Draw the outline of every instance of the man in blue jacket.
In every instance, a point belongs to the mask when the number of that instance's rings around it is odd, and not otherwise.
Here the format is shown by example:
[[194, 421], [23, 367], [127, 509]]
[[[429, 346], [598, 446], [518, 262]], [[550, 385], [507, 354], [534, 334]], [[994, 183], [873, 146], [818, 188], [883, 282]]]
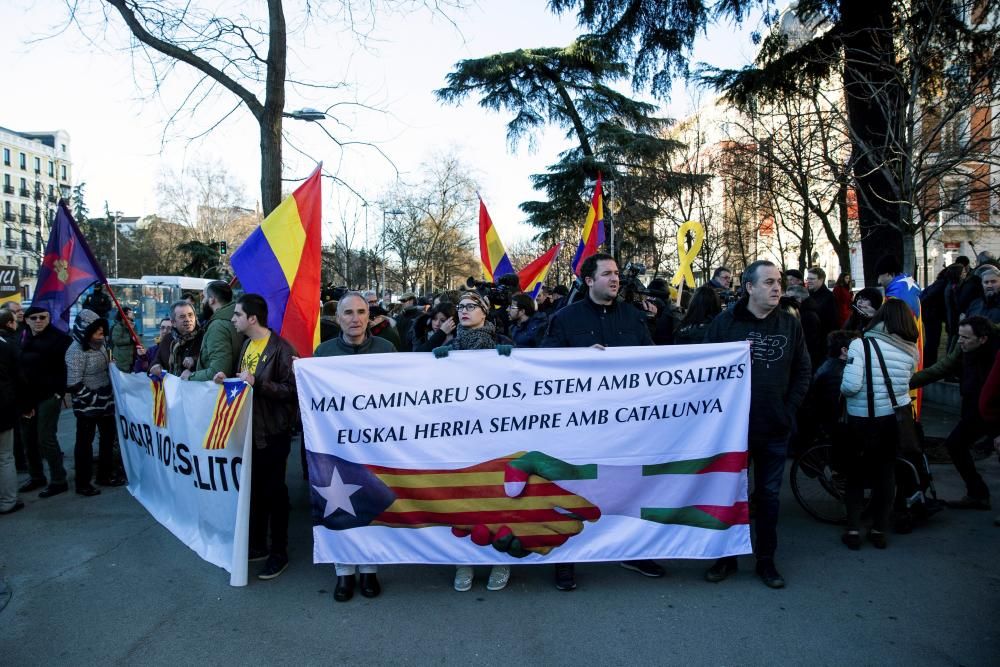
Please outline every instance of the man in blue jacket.
[[[781, 588], [786, 584], [773, 563], [777, 540], [779, 498], [790, 435], [793, 429], [796, 411], [804, 399], [810, 385], [811, 363], [798, 319], [778, 308], [781, 295], [781, 271], [770, 261], [755, 261], [744, 272], [743, 283], [747, 296], [715, 318], [706, 333], [705, 343], [750, 341], [752, 361], [751, 374], [751, 401], [748, 432], [748, 450], [754, 467], [756, 541], [754, 552], [757, 560], [756, 571], [763, 582], [771, 588]], [[719, 559], [705, 574], [709, 582], [720, 582], [737, 570], [737, 558], [731, 556]]]

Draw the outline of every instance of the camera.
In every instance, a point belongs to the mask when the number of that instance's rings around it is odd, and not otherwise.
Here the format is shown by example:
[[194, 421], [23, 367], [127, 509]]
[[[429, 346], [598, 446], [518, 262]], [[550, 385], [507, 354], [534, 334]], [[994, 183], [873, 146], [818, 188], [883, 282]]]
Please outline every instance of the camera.
[[644, 264], [636, 262], [628, 262], [620, 272], [620, 282], [619, 295], [623, 301], [630, 303], [641, 309], [646, 298], [658, 298], [666, 302], [670, 301], [670, 293], [662, 290], [649, 289], [637, 278], [647, 272]]

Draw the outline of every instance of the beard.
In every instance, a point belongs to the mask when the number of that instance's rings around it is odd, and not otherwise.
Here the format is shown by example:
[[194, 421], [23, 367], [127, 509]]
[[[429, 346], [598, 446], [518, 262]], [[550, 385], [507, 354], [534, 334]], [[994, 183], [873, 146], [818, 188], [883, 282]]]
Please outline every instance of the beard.
[[202, 306], [201, 317], [199, 318], [203, 321], [208, 321], [214, 314], [214, 312], [208, 303], [204, 303]]

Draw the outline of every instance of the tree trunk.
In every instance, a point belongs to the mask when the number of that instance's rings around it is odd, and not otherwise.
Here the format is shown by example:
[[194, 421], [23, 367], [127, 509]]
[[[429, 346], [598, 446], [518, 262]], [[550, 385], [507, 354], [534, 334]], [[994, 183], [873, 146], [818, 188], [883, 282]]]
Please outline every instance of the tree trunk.
[[285, 20], [281, 0], [268, 0], [270, 22], [264, 109], [258, 120], [260, 127], [261, 171], [261, 205], [265, 216], [275, 209], [281, 201], [282, 189], [282, 116], [285, 100], [284, 86], [287, 64], [287, 40]]
[[916, 241], [914, 233], [903, 234], [902, 243], [903, 248], [902, 259], [902, 264], [904, 272], [910, 274], [915, 280], [919, 278], [917, 271], [916, 258]]
[[[900, 221], [899, 207], [890, 182], [881, 170], [892, 168], [890, 152], [886, 150], [893, 132], [889, 119], [896, 116], [889, 107], [901, 98], [892, 92], [899, 87], [891, 72], [894, 59], [892, 40], [892, 0], [841, 0], [841, 23], [845, 32], [845, 52], [844, 79], [848, 117], [852, 132], [854, 170], [858, 201], [865, 283], [876, 284], [875, 264], [880, 257], [887, 254], [903, 257], [902, 234], [895, 225]], [[876, 99], [876, 90], [882, 99]]]
[[851, 274], [850, 242], [849, 233], [848, 186], [842, 181], [837, 192], [838, 204], [838, 216], [840, 231], [838, 242], [834, 244], [840, 265], [840, 269], [841, 273]]

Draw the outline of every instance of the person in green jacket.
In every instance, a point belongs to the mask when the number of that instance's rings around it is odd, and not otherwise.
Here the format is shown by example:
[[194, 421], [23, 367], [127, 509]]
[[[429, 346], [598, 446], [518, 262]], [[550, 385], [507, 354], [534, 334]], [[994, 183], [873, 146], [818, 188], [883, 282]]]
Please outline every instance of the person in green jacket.
[[200, 351], [195, 370], [187, 379], [194, 381], [211, 381], [217, 373], [221, 372], [231, 378], [235, 372], [244, 340], [244, 336], [237, 331], [231, 320], [235, 310], [232, 288], [225, 281], [214, 281], [205, 286], [203, 297], [203, 315], [206, 320]]
[[124, 314], [134, 328], [135, 316], [132, 307], [124, 306], [117, 316], [116, 322], [112, 328], [111, 335], [112, 355], [116, 366], [124, 373], [131, 373], [136, 359], [136, 347], [128, 327], [122, 319]]

